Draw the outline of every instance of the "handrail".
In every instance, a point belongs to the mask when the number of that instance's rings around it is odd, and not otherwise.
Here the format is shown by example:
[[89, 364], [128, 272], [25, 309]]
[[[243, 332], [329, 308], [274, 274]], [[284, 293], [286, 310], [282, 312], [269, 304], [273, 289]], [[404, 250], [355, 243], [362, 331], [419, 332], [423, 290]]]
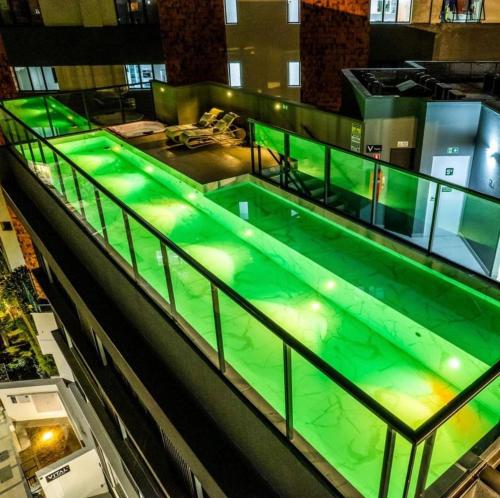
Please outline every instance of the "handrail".
[[455, 414], [477, 395], [480, 392], [490, 385], [494, 380], [500, 376], [500, 361], [491, 367], [481, 376], [464, 390], [419, 427], [415, 432], [416, 436], [416, 445], [424, 440], [450, 419]]
[[[19, 119], [13, 115], [0, 104], [3, 110], [12, 117], [25, 129], [29, 130], [36, 138], [46, 145], [83, 176], [96, 188], [108, 197], [137, 222], [150, 232], [166, 245], [252, 316], [329, 378], [343, 388], [365, 407], [374, 413], [387, 424], [409, 440], [414, 441], [415, 431], [400, 419], [387, 410], [384, 406], [369, 396], [357, 386], [334, 368], [312, 352], [279, 325], [199, 263], [195, 259], [148, 222], [138, 215], [122, 201], [100, 184], [64, 154], [36, 132], [32, 130]], [[98, 133], [102, 131], [98, 130], [90, 133]]]
[[27, 90], [20, 90], [18, 95], [14, 97], [2, 98], [2, 102], [7, 101], [16, 100], [24, 98], [28, 98], [59, 95], [62, 96], [72, 94], [96, 92], [97, 91], [127, 87], [132, 87], [133, 90], [142, 90], [147, 91], [151, 88], [144, 88], [144, 84], [138, 83], [126, 83], [120, 84], [97, 87], [62, 90], [35, 90], [31, 91]]
[[297, 133], [278, 126], [272, 125], [256, 120], [252, 118], [248, 118], [248, 122], [274, 129], [283, 133], [330, 148], [331, 149], [340, 151], [351, 155], [360, 159], [376, 163], [412, 176], [419, 178], [457, 190], [470, 195], [474, 195], [495, 203], [496, 204], [500, 204], [500, 199], [489, 195], [436, 178], [424, 173], [408, 170], [397, 165], [392, 164], [385, 161], [384, 160], [374, 159], [368, 156], [361, 154], [355, 152], [337, 145], [333, 145], [323, 141], [302, 136]]
[[[378, 402], [368, 395], [355, 384], [334, 368], [312, 352], [288, 332], [212, 273], [166, 236], [136, 213], [118, 198], [99, 183], [64, 154], [53, 146], [49, 141], [34, 131], [9, 111], [0, 102], [0, 108], [30, 133], [76, 170], [96, 188], [107, 196], [138, 223], [156, 237], [229, 297], [263, 325], [330, 379], [345, 390], [354, 398], [383, 421], [413, 444], [417, 445], [433, 433], [472, 399], [482, 391], [500, 375], [500, 362], [491, 367], [481, 376], [429, 419], [416, 429], [413, 429]], [[98, 130], [82, 133], [102, 133], [102, 130]], [[277, 127], [271, 127], [285, 131]], [[250, 121], [260, 123], [254, 120]]]

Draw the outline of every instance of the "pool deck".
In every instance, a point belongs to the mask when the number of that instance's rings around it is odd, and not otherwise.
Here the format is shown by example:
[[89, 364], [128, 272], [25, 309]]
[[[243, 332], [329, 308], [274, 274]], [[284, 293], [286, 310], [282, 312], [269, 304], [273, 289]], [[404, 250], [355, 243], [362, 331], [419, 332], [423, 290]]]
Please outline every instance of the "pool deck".
[[[193, 150], [182, 147], [168, 148], [163, 134], [156, 134], [127, 140], [127, 142], [147, 153], [183, 174], [203, 185], [251, 173], [251, 149], [247, 146], [224, 147], [215, 145]], [[276, 162], [269, 153], [263, 151], [262, 158], [263, 166], [271, 167], [276, 166]]]

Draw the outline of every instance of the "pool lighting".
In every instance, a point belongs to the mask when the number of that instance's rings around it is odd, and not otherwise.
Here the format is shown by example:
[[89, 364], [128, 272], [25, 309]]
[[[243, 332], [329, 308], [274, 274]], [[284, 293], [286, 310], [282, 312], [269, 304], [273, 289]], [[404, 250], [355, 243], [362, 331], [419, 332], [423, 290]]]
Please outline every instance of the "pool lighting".
[[42, 438], [43, 441], [46, 442], [50, 441], [54, 436], [54, 433], [51, 431], [47, 431], [43, 433]]
[[334, 281], [330, 280], [325, 283], [325, 288], [328, 290], [332, 290], [336, 287], [336, 283]]
[[154, 170], [153, 166], [149, 165], [148, 164], [145, 168], [145, 171], [148, 173], [152, 173]]
[[319, 311], [321, 307], [320, 303], [315, 301], [316, 302], [311, 303], [311, 309], [314, 311]]
[[246, 229], [244, 233], [245, 236], [247, 237], [251, 237], [253, 234], [254, 233], [253, 230], [249, 229]]
[[455, 357], [451, 357], [447, 362], [448, 367], [455, 370], [459, 368], [460, 368], [461, 364], [459, 359]]
[[115, 152], [119, 152], [121, 148], [121, 145], [118, 144], [113, 146], [112, 145], [111, 150]]
[[187, 197], [188, 197], [189, 200], [193, 200], [196, 199], [196, 194], [192, 192], [190, 193], [189, 193]]

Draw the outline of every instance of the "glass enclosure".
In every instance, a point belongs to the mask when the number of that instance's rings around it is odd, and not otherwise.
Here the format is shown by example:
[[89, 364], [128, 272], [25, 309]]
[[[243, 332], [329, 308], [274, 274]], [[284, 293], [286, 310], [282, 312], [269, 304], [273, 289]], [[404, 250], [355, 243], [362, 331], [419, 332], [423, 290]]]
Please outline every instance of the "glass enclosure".
[[485, 19], [485, 13], [484, 0], [443, 0], [440, 15], [441, 22], [479, 22]]
[[158, 22], [158, 9], [156, 0], [115, 0], [117, 19], [119, 24], [149, 24]]
[[[400, 169], [395, 166], [378, 162], [367, 157], [314, 141], [280, 129], [252, 121], [254, 173], [270, 181], [334, 210], [375, 227], [390, 235], [483, 276], [500, 281], [500, 203], [498, 199], [480, 194], [422, 175]], [[271, 165], [262, 161], [263, 153], [272, 158]]]
[[411, 19], [412, 0], [371, 0], [370, 9], [370, 21], [373, 22], [402, 23], [409, 23]]
[[[72, 130], [73, 124], [87, 122], [61, 103], [55, 105], [61, 122], [47, 140], [40, 132], [50, 115], [35, 121], [29, 110], [41, 102], [26, 98], [24, 108], [6, 100], [0, 110], [0, 128], [10, 148], [26, 168], [50, 191], [144, 291], [150, 293], [223, 375], [267, 417], [299, 450], [307, 441], [309, 456], [327, 461], [366, 498], [422, 497], [435, 483], [456, 474], [456, 460], [466, 472], [462, 458], [474, 445], [490, 443], [498, 434], [498, 344], [486, 338], [484, 348], [479, 334], [455, 333], [461, 322], [453, 320], [449, 335], [435, 333], [410, 321], [410, 311], [396, 310], [383, 299], [395, 297], [377, 294], [380, 286], [369, 284], [375, 269], [390, 257], [396, 266], [387, 270], [403, 274], [432, 293], [443, 277], [329, 221], [288, 200], [261, 189], [275, 205], [261, 204], [262, 212], [257, 212], [249, 194], [256, 186], [236, 195], [239, 219], [211, 199], [170, 173], [168, 166], [105, 131]], [[406, 230], [422, 221], [412, 202], [400, 206], [391, 193], [383, 195], [383, 188], [404, 188], [428, 198], [428, 185], [385, 170], [385, 165], [254, 122], [252, 132], [256, 146], [270, 148], [279, 160], [278, 179], [299, 186], [308, 181], [321, 182], [323, 203], [333, 194], [340, 198], [345, 209], [355, 209], [375, 220], [378, 209], [389, 210]], [[340, 259], [329, 269], [311, 261], [325, 252], [317, 245], [324, 236], [340, 250], [342, 243], [359, 261], [364, 250], [375, 259], [362, 287], [352, 285], [358, 267]], [[497, 324], [500, 306], [477, 291], [446, 281], [455, 308], [463, 312], [462, 300], [484, 309], [489, 322]], [[487, 330], [471, 316], [464, 320], [464, 331], [473, 326]], [[299, 231], [283, 231], [280, 213], [293, 222], [289, 227]], [[433, 225], [438, 227], [440, 215], [437, 208]], [[287, 245], [279, 243], [278, 234], [287, 238]], [[309, 230], [315, 231], [317, 240], [307, 236]], [[289, 247], [294, 244], [303, 247], [300, 252]], [[249, 222], [266, 225], [249, 228]], [[327, 253], [326, 262], [338, 256]], [[406, 303], [415, 306], [412, 294]], [[426, 305], [416, 311], [427, 314]], [[438, 188], [435, 203], [440, 203]]]

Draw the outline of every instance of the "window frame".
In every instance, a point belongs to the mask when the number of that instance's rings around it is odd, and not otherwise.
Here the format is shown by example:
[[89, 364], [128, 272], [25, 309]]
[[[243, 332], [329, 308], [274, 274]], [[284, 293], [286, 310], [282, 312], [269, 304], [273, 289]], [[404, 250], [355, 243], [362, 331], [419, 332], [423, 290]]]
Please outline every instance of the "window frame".
[[[398, 20], [400, 3], [403, 0], [396, 0], [396, 8], [394, 16], [396, 18], [393, 20], [385, 20], [386, 13], [385, 11], [386, 3], [391, 0], [370, 0], [370, 5], [369, 20], [370, 24], [410, 24], [412, 17], [414, 2], [414, 0], [410, 0], [410, 5], [408, 19], [406, 20]], [[380, 1], [382, 2], [381, 19], [379, 20], [371, 20], [372, 12], [372, 4]]]
[[[287, 86], [290, 88], [300, 88], [301, 86], [301, 73], [302, 71], [301, 64], [300, 60], [291, 60], [287, 61]], [[298, 81], [299, 81], [297, 85], [291, 84], [291, 80], [290, 76], [291, 74], [290, 70], [291, 64], [298, 64]]]
[[[230, 87], [233, 88], [242, 88], [243, 86], [243, 66], [241, 61], [237, 60], [231, 60], [233, 61], [228, 61], [228, 82]], [[239, 67], [239, 85], [233, 85], [231, 82], [231, 65], [236, 63]]]
[[[223, 0], [224, 6], [224, 17], [225, 25], [231, 26], [233, 25], [237, 25], [239, 22], [239, 5], [238, 0]], [[228, 21], [228, 11], [227, 4], [228, 6], [228, 1], [234, 1], [235, 13], [235, 21]]]
[[296, 0], [297, 4], [297, 21], [291, 21], [290, 18], [291, 8], [290, 10], [290, 5], [293, 0], [286, 0], [286, 15], [287, 23], [290, 24], [295, 25], [299, 25], [301, 22], [301, 2], [300, 0]]

